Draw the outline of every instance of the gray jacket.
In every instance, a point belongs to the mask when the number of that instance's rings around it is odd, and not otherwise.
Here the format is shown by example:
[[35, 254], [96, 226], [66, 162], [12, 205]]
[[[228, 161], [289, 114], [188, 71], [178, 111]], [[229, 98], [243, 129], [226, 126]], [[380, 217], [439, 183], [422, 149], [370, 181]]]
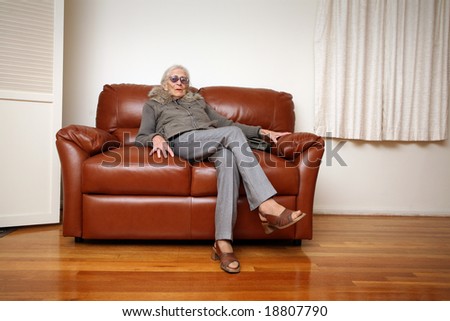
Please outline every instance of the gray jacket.
[[152, 89], [149, 94], [150, 99], [145, 104], [143, 108], [141, 124], [136, 140], [136, 145], [141, 146], [152, 146], [152, 138], [156, 135], [160, 135], [167, 140], [187, 131], [212, 128], [228, 126], [234, 125], [242, 129], [247, 138], [259, 137], [260, 126], [251, 126], [232, 121], [221, 115], [208, 105], [200, 94], [189, 92], [184, 96], [177, 100], [173, 100], [172, 96], [160, 86]]

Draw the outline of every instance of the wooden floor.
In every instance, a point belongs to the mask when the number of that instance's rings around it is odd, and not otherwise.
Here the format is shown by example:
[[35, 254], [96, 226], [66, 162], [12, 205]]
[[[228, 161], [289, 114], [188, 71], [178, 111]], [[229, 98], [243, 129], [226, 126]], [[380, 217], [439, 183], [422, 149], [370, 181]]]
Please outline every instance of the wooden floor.
[[241, 259], [242, 271], [237, 275], [230, 275], [221, 271], [218, 264], [210, 259], [210, 243], [188, 243], [182, 242], [160, 243], [153, 242], [115, 243], [75, 243], [73, 238], [62, 238], [60, 225], [20, 228], [0, 239], [0, 300], [285, 300], [450, 300], [450, 217], [403, 217], [337, 216], [315, 215], [314, 240], [304, 241], [302, 247], [295, 247], [285, 243], [236, 242], [236, 254]]

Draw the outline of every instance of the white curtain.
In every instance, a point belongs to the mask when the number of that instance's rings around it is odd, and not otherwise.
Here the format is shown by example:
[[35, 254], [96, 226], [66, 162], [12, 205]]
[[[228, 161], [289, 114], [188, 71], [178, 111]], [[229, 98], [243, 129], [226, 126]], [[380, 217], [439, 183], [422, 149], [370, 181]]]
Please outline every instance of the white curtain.
[[450, 0], [320, 0], [315, 37], [315, 130], [318, 135], [340, 138], [370, 140], [423, 141], [447, 140], [449, 87], [449, 44]]

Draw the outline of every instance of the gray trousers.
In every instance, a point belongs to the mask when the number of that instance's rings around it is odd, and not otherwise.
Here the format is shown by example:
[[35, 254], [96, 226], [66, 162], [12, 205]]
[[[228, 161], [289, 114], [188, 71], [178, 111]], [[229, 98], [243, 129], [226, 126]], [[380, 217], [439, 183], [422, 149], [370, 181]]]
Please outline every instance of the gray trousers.
[[240, 177], [245, 189], [250, 209], [254, 210], [263, 202], [277, 193], [263, 171], [249, 146], [246, 138], [241, 129], [235, 126], [222, 127], [204, 130], [196, 130], [184, 133], [170, 142], [175, 154], [190, 161], [201, 161], [207, 159], [213, 163], [217, 171], [217, 189], [218, 193], [215, 214], [215, 240], [233, 240], [233, 230], [237, 215], [237, 202], [239, 195]]

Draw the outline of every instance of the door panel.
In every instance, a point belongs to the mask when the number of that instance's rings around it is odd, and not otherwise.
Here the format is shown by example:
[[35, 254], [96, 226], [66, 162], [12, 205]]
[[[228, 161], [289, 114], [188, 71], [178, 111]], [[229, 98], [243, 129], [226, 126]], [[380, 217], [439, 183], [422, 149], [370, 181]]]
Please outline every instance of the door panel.
[[[55, 223], [60, 221], [60, 167], [55, 145], [55, 133], [61, 126], [62, 104], [62, 67], [64, 0], [46, 1], [6, 1], [0, 1], [0, 15], [2, 19], [0, 26], [0, 196], [0, 227]], [[27, 19], [30, 15], [36, 18]], [[38, 38], [42, 36], [43, 42]]]

